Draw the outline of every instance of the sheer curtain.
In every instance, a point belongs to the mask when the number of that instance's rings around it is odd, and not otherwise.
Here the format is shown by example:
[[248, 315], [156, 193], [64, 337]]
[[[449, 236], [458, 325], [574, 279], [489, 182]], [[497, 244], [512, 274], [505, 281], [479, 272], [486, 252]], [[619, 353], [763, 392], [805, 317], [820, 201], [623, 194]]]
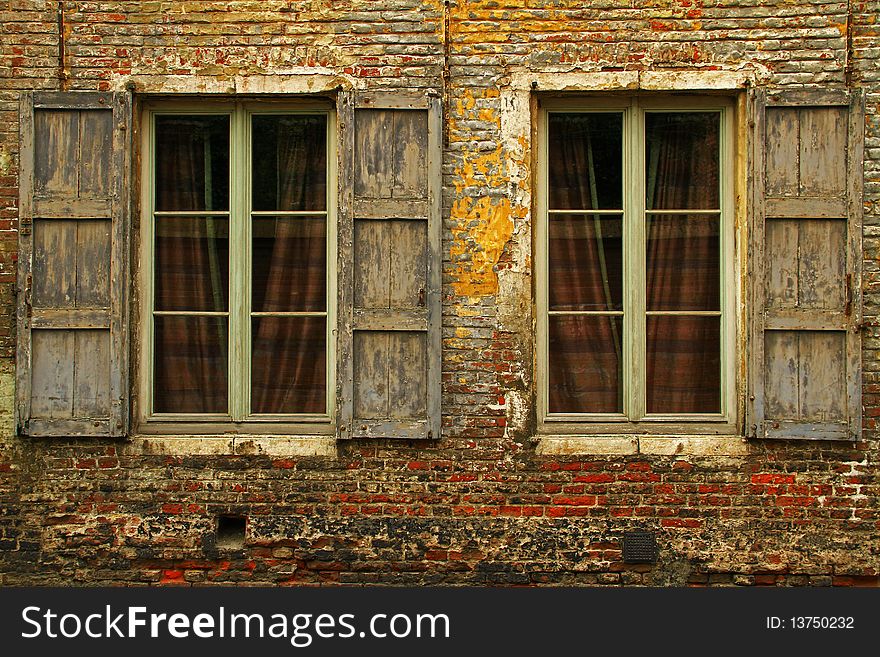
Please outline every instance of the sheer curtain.
[[[549, 218], [549, 247], [548, 260], [549, 310], [554, 311], [622, 311], [622, 217], [618, 214], [589, 214], [581, 213], [552, 213]], [[549, 412], [622, 412], [622, 319], [620, 315], [556, 315], [549, 316]], [[552, 210], [577, 210], [620, 209], [621, 180], [614, 170], [621, 168], [620, 115], [596, 114], [557, 114], [552, 116], [548, 170], [550, 192], [548, 207]]]
[[[646, 375], [647, 413], [711, 413], [720, 411], [720, 208], [719, 179], [720, 115], [716, 112], [650, 112], [645, 114], [646, 252], [646, 362], [636, 364]], [[622, 115], [599, 113], [551, 113], [548, 147], [549, 209], [548, 297], [549, 377], [549, 412], [623, 412], [621, 316], [607, 313], [622, 310], [623, 258], [622, 215], [611, 210], [622, 209]], [[592, 215], [588, 210], [605, 210]]]
[[[646, 307], [648, 311], [720, 311], [720, 215], [716, 212], [688, 213], [688, 210], [718, 210], [720, 201], [719, 186], [719, 114], [714, 112], [696, 113], [660, 113], [647, 115], [646, 172], [647, 236], [646, 253]], [[646, 341], [647, 409], [648, 413], [708, 413], [720, 411], [720, 317], [676, 314], [648, 316]], [[681, 212], [653, 215], [650, 210], [677, 210]]]
[[[265, 215], [254, 217], [253, 272], [253, 311], [269, 313], [326, 311], [326, 218], [319, 212], [326, 208], [326, 164], [324, 120], [320, 117], [272, 117], [277, 137], [273, 153], [275, 181], [274, 199], [271, 191], [254, 200], [254, 209], [286, 211], [320, 211], [314, 216], [274, 217]], [[263, 316], [253, 317], [252, 385], [251, 404], [253, 413], [326, 413], [326, 316]]]
[[[227, 375], [228, 345], [226, 316], [154, 315], [154, 411], [177, 413], [225, 413], [227, 409]], [[202, 312], [225, 312], [228, 308], [228, 217], [159, 215], [155, 219], [155, 266], [154, 307], [155, 311]], [[226, 197], [225, 180], [217, 180], [215, 168], [224, 169], [228, 151], [223, 138], [215, 139], [205, 119], [182, 117], [160, 117], [157, 128], [156, 210], [182, 212], [214, 209], [217, 199]]]

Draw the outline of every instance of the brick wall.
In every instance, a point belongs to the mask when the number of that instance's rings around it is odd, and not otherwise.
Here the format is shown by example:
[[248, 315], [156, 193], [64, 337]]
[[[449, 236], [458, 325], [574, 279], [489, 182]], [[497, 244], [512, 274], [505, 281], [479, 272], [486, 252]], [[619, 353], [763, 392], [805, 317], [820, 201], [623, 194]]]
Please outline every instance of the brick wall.
[[[316, 0], [101, 2], [0, 1], [0, 508], [0, 584], [199, 583], [414, 583], [736, 585], [877, 585], [880, 581], [880, 476], [876, 419], [880, 414], [880, 71], [880, 2], [689, 0], [516, 1]], [[151, 449], [142, 441], [24, 439], [15, 437], [12, 422], [18, 155], [18, 95], [26, 89], [121, 89], [133, 81], [136, 92], [175, 89], [222, 91], [259, 78], [260, 83], [310, 73], [341, 78], [357, 88], [443, 88], [447, 115], [444, 163], [443, 438], [427, 444], [375, 440], [340, 443], [336, 456], [211, 455], [189, 448]], [[509, 91], [517, 76], [594, 72], [683, 71], [737, 71], [772, 89], [817, 83], [863, 87], [867, 93], [864, 277], [866, 328], [864, 347], [864, 436], [858, 443], [750, 441], [726, 457], [701, 453], [541, 456], [532, 437], [534, 425], [531, 228], [531, 150], [528, 121], [519, 124]], [[633, 528], [656, 529], [660, 551], [657, 565], [629, 565], [622, 562], [622, 534]], [[248, 540], [242, 548], [218, 547], [214, 529], [217, 514], [248, 515]]]

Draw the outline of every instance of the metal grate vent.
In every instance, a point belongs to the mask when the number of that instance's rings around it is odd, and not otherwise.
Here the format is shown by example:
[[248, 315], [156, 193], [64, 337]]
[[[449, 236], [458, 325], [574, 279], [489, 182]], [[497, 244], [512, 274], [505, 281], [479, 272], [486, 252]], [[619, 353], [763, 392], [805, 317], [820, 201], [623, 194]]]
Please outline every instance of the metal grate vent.
[[631, 531], [624, 533], [623, 542], [623, 561], [626, 563], [656, 563], [658, 556], [658, 551], [655, 534], [648, 531]]

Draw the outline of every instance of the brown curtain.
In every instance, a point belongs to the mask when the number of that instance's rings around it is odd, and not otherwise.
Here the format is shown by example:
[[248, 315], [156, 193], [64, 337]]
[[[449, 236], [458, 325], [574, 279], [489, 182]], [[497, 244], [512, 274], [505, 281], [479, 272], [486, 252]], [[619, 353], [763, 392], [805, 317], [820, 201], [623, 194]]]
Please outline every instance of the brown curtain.
[[[647, 276], [646, 304], [649, 311], [718, 311], [720, 307], [720, 214], [692, 214], [688, 210], [719, 210], [719, 117], [717, 113], [648, 113], [645, 173], [647, 214], [646, 272]], [[647, 317], [646, 348], [647, 409], [649, 413], [720, 412], [720, 319], [716, 316], [666, 315]], [[549, 412], [618, 412], [622, 410], [622, 318], [599, 315], [550, 315], [549, 320]], [[552, 214], [549, 219], [549, 310], [609, 311], [621, 309], [622, 261], [621, 223], [617, 215]], [[619, 188], [619, 179], [610, 173], [621, 150], [606, 137], [614, 129], [601, 114], [557, 114], [551, 116], [548, 172], [550, 210], [620, 208], [613, 195]], [[671, 214], [650, 214], [653, 209], [682, 211]]]
[[[620, 316], [594, 315], [551, 315], [548, 320], [549, 346], [549, 412], [622, 412], [622, 322]], [[549, 309], [559, 311], [618, 311], [622, 309], [622, 224], [620, 215], [552, 214], [549, 219], [548, 247]], [[549, 208], [582, 210], [619, 207], [619, 179], [601, 177], [610, 167], [619, 166], [620, 148], [603, 144], [594, 144], [595, 134], [603, 128], [608, 115], [576, 115], [558, 114], [551, 117], [549, 176]]]
[[[262, 317], [253, 317], [252, 386], [251, 406], [254, 413], [326, 413], [326, 317]], [[260, 312], [326, 311], [326, 218], [320, 214], [313, 217], [260, 217], [254, 219], [253, 272], [253, 311]], [[255, 207], [273, 206], [278, 210], [323, 210], [326, 206], [326, 174], [325, 129], [322, 117], [295, 117], [277, 121], [277, 146], [275, 150], [277, 178], [275, 203], [263, 198]]]
[[[646, 199], [648, 212], [646, 256], [647, 311], [720, 311], [720, 216], [716, 214], [688, 214], [686, 210], [714, 210], [719, 208], [719, 117], [717, 113], [664, 113], [647, 115]], [[647, 412], [652, 413], [720, 412], [720, 318], [705, 316], [648, 316], [646, 336]], [[651, 209], [681, 210], [681, 214], [651, 215]]]
[[[156, 315], [154, 319], [154, 411], [177, 413], [226, 413], [228, 404], [227, 381], [227, 318], [178, 315]], [[154, 309], [160, 311], [226, 311], [228, 307], [228, 219], [224, 217], [158, 216], [155, 223], [155, 266]], [[211, 210], [217, 193], [212, 187], [218, 157], [222, 171], [229, 147], [221, 135], [219, 143], [212, 143], [212, 135], [204, 118], [162, 117], [158, 121], [156, 175], [156, 210], [186, 211]], [[226, 187], [221, 176], [218, 185]]]

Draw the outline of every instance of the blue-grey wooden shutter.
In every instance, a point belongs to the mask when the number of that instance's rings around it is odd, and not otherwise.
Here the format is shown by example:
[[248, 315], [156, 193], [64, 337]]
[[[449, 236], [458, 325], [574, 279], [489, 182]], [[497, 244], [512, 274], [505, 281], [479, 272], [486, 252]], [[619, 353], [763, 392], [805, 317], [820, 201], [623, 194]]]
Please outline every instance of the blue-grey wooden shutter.
[[439, 98], [394, 92], [380, 93], [343, 92], [340, 98], [340, 191], [339, 272], [340, 300], [338, 427], [340, 437], [438, 438], [440, 429], [440, 139], [441, 123]]
[[863, 101], [860, 93], [816, 90], [754, 95], [755, 128], [753, 158], [754, 214], [751, 262], [755, 308], [751, 343], [751, 400], [749, 426], [758, 438], [857, 439], [861, 426], [860, 323], [860, 289], [863, 129]]
[[35, 92], [23, 94], [20, 117], [21, 139], [17, 349], [17, 423], [20, 434], [35, 436], [122, 436], [127, 429], [127, 378], [126, 291], [130, 99], [128, 94], [81, 92]]

